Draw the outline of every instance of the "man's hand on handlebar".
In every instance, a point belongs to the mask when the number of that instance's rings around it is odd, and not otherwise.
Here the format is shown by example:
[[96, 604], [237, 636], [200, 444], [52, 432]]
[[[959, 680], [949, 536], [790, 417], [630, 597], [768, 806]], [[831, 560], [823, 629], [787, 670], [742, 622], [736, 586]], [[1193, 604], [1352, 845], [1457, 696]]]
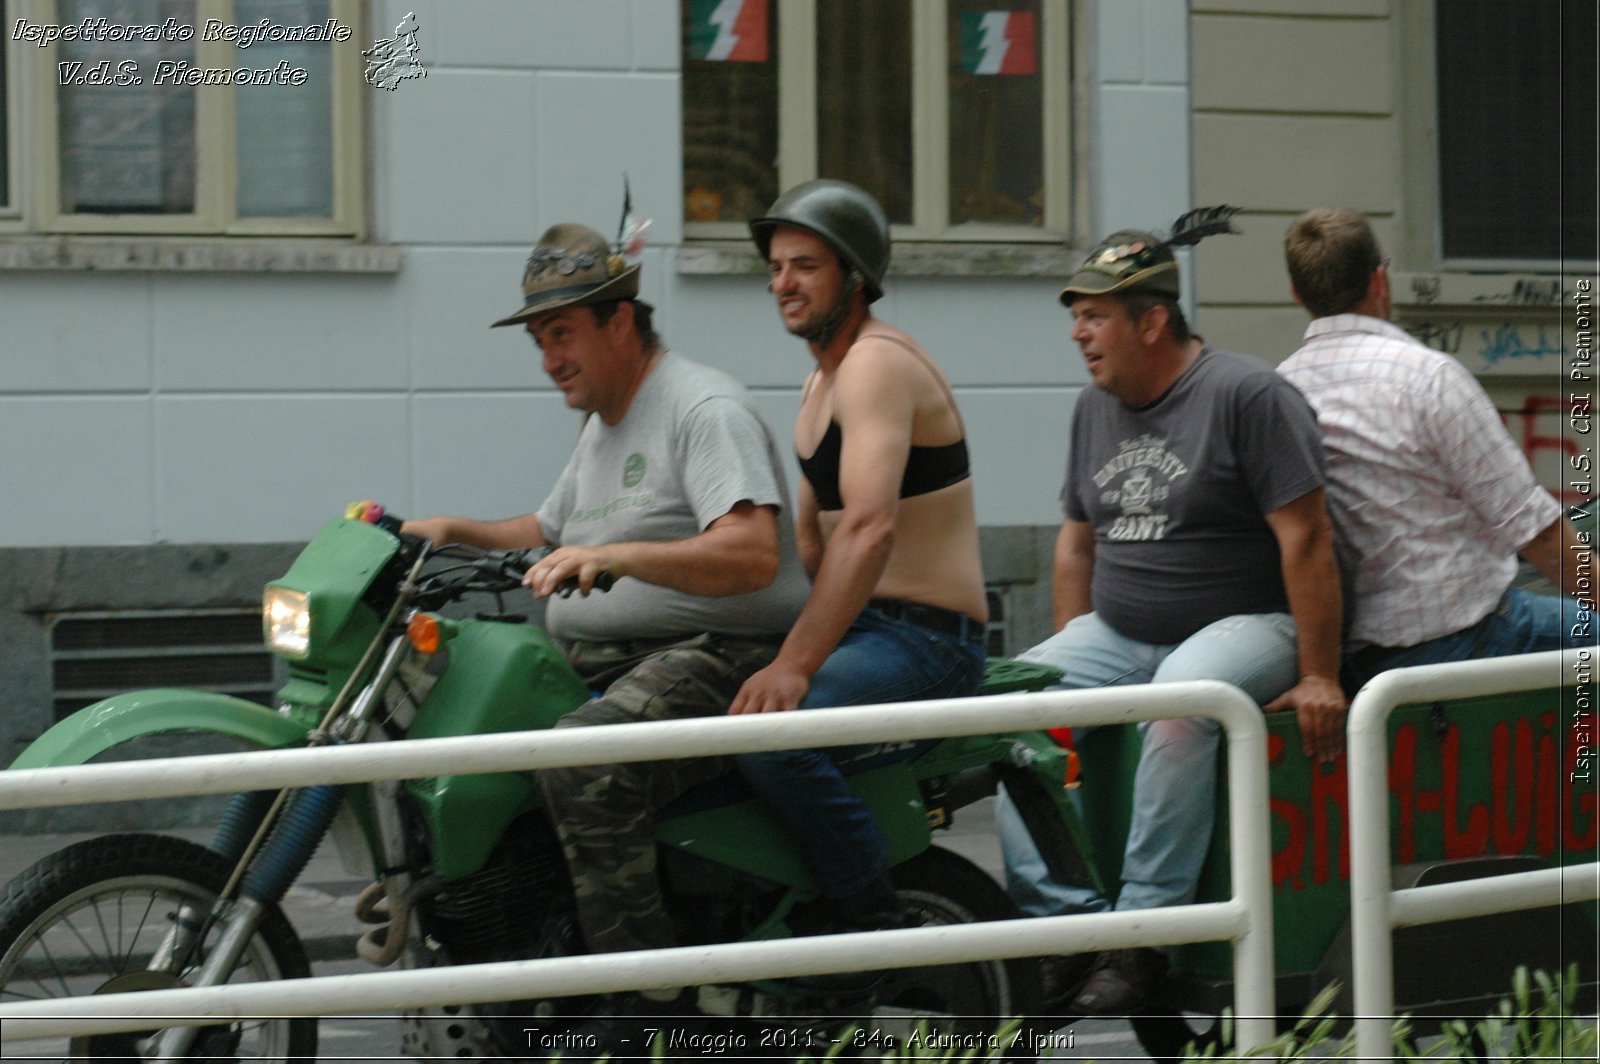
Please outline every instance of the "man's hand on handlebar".
[[571, 595], [573, 589], [586, 598], [593, 590], [607, 591], [621, 574], [621, 560], [604, 547], [569, 546], [554, 549], [530, 568], [521, 582], [538, 597], [545, 598], [553, 594]]
[[431, 541], [435, 548], [454, 542], [454, 535], [448, 518], [442, 517], [407, 520], [401, 525], [401, 532]]

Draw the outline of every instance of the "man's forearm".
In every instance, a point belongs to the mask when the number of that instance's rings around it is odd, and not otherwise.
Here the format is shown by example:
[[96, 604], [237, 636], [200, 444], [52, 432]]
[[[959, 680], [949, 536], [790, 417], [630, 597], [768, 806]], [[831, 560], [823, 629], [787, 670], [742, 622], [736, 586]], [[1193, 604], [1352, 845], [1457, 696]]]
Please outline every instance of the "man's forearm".
[[1071, 619], [1092, 611], [1092, 582], [1094, 562], [1094, 542], [1092, 529], [1086, 525], [1069, 521], [1064, 523], [1058, 535], [1054, 551], [1052, 586], [1052, 608], [1055, 631], [1060, 631]]
[[[613, 577], [629, 577], [697, 596], [716, 597], [753, 593], [770, 585], [778, 574], [780, 564], [777, 509], [742, 501], [728, 513], [714, 521], [699, 535], [673, 541], [637, 541], [573, 548], [560, 552], [587, 566], [610, 571]], [[550, 561], [563, 568], [566, 559], [553, 554]]]
[[537, 515], [528, 514], [517, 517], [494, 521], [486, 521], [459, 517], [445, 516], [407, 521], [402, 524], [402, 531], [430, 539], [438, 546], [455, 543], [471, 546], [486, 550], [509, 550], [533, 548], [547, 545]]
[[888, 562], [893, 543], [893, 521], [857, 525], [849, 521], [841, 522], [828, 540], [807, 601], [779, 652], [779, 660], [811, 677], [818, 670], [872, 596]]
[[1583, 541], [1575, 527], [1564, 517], [1560, 517], [1536, 536], [1519, 554], [1552, 583], [1565, 595], [1576, 598], [1581, 597], [1592, 607], [1595, 603], [1592, 591], [1587, 596], [1580, 596], [1575, 578], [1579, 563], [1594, 546]]
[[1343, 613], [1340, 580], [1331, 542], [1324, 537], [1318, 537], [1305, 545], [1298, 557], [1285, 553], [1283, 567], [1285, 589], [1296, 625], [1300, 676], [1319, 676], [1337, 681], [1340, 674], [1340, 649]]
[[751, 593], [770, 585], [779, 570], [776, 540], [769, 546], [747, 542], [733, 537], [715, 537], [708, 533], [688, 540], [660, 542], [644, 541], [614, 544], [597, 549], [615, 553], [619, 560], [614, 576], [626, 576], [696, 596], [717, 597]]

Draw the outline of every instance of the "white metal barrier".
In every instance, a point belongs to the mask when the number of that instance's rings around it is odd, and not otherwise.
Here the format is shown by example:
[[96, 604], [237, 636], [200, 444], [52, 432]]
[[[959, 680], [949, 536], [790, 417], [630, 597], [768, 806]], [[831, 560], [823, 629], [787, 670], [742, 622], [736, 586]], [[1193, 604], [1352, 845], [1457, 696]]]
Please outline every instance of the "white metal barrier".
[[1594, 683], [1597, 652], [1583, 649], [1397, 669], [1377, 676], [1355, 697], [1347, 724], [1351, 862], [1353, 971], [1358, 1057], [1363, 1060], [1392, 1060], [1394, 999], [1392, 931], [1397, 928], [1600, 897], [1600, 862], [1398, 890], [1391, 889], [1387, 719], [1398, 705]]
[[313, 1016], [464, 1002], [485, 1002], [882, 968], [887, 963], [911, 966], [1208, 941], [1233, 942], [1238, 1042], [1242, 1049], [1267, 1043], [1274, 1036], [1274, 987], [1265, 723], [1258, 707], [1236, 687], [1218, 682], [1199, 681], [1090, 690], [1015, 694], [878, 706], [277, 751], [266, 751], [0, 772], [0, 810], [396, 779], [853, 744], [1196, 716], [1219, 719], [1227, 733], [1232, 897], [1227, 901], [1136, 912], [1088, 914], [766, 942], [755, 942], [214, 987], [123, 993], [0, 1005], [0, 1027], [8, 1038], [26, 1039], [147, 1029], [151, 1019], [239, 1019], [255, 1016]]

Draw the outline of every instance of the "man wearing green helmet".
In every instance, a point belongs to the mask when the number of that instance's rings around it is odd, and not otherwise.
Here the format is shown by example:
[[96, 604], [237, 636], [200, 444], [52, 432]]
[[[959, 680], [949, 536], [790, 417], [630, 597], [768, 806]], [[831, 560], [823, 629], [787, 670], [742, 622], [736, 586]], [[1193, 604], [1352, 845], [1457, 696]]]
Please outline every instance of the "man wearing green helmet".
[[[794, 437], [803, 475], [797, 502], [797, 539], [814, 588], [774, 662], [745, 681], [729, 712], [770, 712], [975, 694], [982, 677], [987, 610], [964, 428], [946, 377], [914, 338], [871, 315], [871, 304], [881, 297], [890, 248], [887, 218], [870, 194], [844, 181], [816, 180], [790, 190], [750, 226], [786, 329], [805, 340], [817, 366], [806, 380]], [[914, 755], [919, 743], [875, 747], [757, 753], [737, 757], [742, 772], [794, 836], [843, 927], [865, 929], [899, 925], [904, 918], [886, 875], [886, 844], [873, 816], [848, 787], [840, 770]]]
[[[1053, 595], [1057, 634], [1019, 657], [1061, 668], [1066, 688], [1211, 679], [1232, 683], [1267, 708], [1297, 711], [1307, 756], [1331, 761], [1341, 749], [1345, 698], [1339, 683], [1341, 591], [1324, 497], [1325, 467], [1320, 431], [1308, 402], [1262, 361], [1216, 348], [1192, 334], [1179, 306], [1179, 266], [1171, 249], [1230, 228], [1231, 207], [1185, 214], [1167, 238], [1131, 229], [1113, 234], [1089, 255], [1060, 292], [1091, 380], [1074, 407], [1066, 481], [1061, 494], [1065, 516], [1056, 547]], [[1212, 831], [1220, 726], [1208, 718], [1141, 723], [1142, 742], [1116, 910], [1125, 911], [1185, 904], [1193, 899]], [[1050, 958], [1043, 967], [1047, 1008], [1075, 1014], [1124, 1014], [1141, 1009], [1166, 972], [1166, 956], [1154, 949], [1129, 949], [1080, 958]], [[1111, 901], [1049, 880], [1018, 816], [1003, 803], [997, 812], [1009, 888], [1023, 910], [1036, 915], [1106, 909]]]

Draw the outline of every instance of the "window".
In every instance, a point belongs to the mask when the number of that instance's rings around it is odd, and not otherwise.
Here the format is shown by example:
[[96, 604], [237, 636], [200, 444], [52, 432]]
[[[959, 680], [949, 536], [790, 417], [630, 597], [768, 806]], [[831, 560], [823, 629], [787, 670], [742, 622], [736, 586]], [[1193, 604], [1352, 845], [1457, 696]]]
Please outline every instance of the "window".
[[1592, 0], [1535, 0], [1511, 5], [1497, 0], [1451, 0], [1434, 5], [1439, 150], [1439, 226], [1442, 256], [1448, 260], [1525, 260], [1594, 259], [1596, 252], [1595, 154], [1596, 102], [1592, 76], [1597, 10]]
[[[355, 0], [52, 0], [29, 8], [28, 26], [7, 26], [11, 36], [22, 36], [29, 86], [40, 99], [29, 228], [45, 232], [71, 233], [359, 236], [363, 136], [360, 119], [363, 39]], [[61, 27], [61, 40], [26, 39], [29, 27]]]
[[743, 237], [745, 220], [764, 212], [783, 189], [813, 177], [843, 178], [859, 184], [880, 199], [900, 239], [1058, 240], [1066, 233], [1070, 214], [1070, 151], [1068, 3], [1058, 0], [682, 0], [685, 217], [691, 237]]

